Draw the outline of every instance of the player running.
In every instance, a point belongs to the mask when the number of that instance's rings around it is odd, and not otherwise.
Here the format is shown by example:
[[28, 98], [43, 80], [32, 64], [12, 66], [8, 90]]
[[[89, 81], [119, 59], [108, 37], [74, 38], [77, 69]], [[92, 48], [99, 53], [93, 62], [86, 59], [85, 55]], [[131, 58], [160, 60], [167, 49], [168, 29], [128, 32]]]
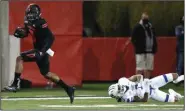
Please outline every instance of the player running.
[[176, 102], [183, 98], [183, 96], [172, 89], [169, 89], [169, 94], [159, 90], [159, 88], [165, 86], [167, 83], [172, 82], [177, 83], [185, 79], [183, 75], [178, 77], [178, 74], [176, 73], [169, 73], [167, 74], [161, 75], [153, 78], [151, 79], [144, 79], [143, 81], [143, 76], [139, 74], [137, 75], [131, 76], [130, 78], [126, 78], [124, 77], [119, 79], [118, 82], [118, 83], [111, 85], [108, 90], [108, 93], [110, 97], [115, 98], [119, 102], [147, 102], [149, 98], [151, 98], [158, 101], [165, 102]]
[[69, 86], [62, 81], [59, 76], [58, 76], [54, 73], [50, 72], [50, 66], [49, 55], [51, 51], [52, 53], [51, 49], [50, 49], [54, 41], [54, 36], [49, 28], [47, 23], [44, 18], [41, 17], [41, 10], [39, 6], [35, 4], [29, 4], [27, 8], [25, 14], [25, 18], [24, 23], [25, 27], [23, 28], [18, 27], [15, 31], [14, 36], [18, 38], [23, 38], [28, 36], [29, 33], [31, 35], [33, 39], [33, 43], [34, 49], [27, 51], [21, 53], [19, 57], [17, 57], [16, 61], [15, 74], [13, 82], [11, 85], [12, 86], [5, 87], [5, 90], [15, 92], [19, 89], [18, 82], [20, 81], [20, 77], [23, 70], [23, 62], [36, 62], [40, 70], [40, 73], [47, 79], [52, 81], [56, 84], [62, 87], [66, 92], [70, 98], [70, 102], [73, 103], [74, 99], [74, 95], [75, 89], [74, 87]]

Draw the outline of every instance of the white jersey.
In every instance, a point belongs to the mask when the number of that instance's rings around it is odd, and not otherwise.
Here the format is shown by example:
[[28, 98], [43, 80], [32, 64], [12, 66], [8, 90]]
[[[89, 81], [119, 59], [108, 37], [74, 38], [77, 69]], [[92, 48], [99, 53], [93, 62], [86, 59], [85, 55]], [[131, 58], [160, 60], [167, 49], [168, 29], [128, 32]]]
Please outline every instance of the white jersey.
[[119, 78], [118, 84], [122, 87], [126, 86], [126, 84], [129, 88], [126, 92], [122, 92], [121, 90], [120, 95], [122, 96], [120, 96], [123, 102], [133, 102], [134, 98], [134, 96], [138, 96], [140, 98], [144, 98], [144, 95], [146, 91], [149, 95], [148, 97], [158, 101], [167, 102], [174, 102], [175, 97], [172, 95], [164, 92], [158, 89], [161, 87], [174, 80], [173, 79], [171, 72], [167, 74], [161, 75], [153, 78], [151, 79], [145, 79], [139, 82], [133, 82], [124, 77], [120, 79]]
[[145, 83], [145, 81], [135, 82], [131, 82], [133, 81], [128, 80], [128, 78], [122, 77], [124, 78], [120, 78], [118, 82], [118, 83], [121, 88], [127, 86], [130, 88], [126, 91], [124, 90], [125, 91], [121, 90], [120, 92], [120, 96], [122, 99], [122, 101], [128, 102], [132, 102], [134, 98], [134, 96], [138, 96], [139, 98], [143, 98], [145, 93], [145, 92], [149, 89], [147, 88], [151, 86], [147, 86]]

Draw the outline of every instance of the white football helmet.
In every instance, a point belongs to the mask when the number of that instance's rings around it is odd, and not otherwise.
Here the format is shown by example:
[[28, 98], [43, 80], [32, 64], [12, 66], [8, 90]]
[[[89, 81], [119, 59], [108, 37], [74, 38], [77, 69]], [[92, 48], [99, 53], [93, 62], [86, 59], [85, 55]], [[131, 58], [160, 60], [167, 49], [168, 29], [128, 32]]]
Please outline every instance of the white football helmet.
[[127, 78], [123, 77], [118, 80], [118, 84], [121, 85], [129, 86], [130, 84], [130, 82]]
[[118, 82], [119, 87], [118, 90], [119, 88], [119, 93], [123, 95], [124, 94], [127, 92], [128, 92], [129, 89], [132, 84], [135, 84], [133, 83], [126, 78], [124, 77], [123, 77], [119, 79]]
[[118, 88], [119, 90], [119, 87], [117, 83], [115, 84], [111, 84], [113, 85], [109, 86], [108, 91], [108, 95], [113, 98], [116, 98], [118, 96], [119, 92]]

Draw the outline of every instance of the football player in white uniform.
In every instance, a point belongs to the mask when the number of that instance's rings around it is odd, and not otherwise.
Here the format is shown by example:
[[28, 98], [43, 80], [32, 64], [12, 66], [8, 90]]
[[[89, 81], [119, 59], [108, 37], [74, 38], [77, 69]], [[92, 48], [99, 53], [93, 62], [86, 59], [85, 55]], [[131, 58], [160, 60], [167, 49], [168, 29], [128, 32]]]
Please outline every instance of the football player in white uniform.
[[118, 80], [118, 83], [111, 85], [108, 90], [108, 93], [110, 97], [115, 98], [119, 102], [147, 102], [149, 98], [159, 101], [164, 102], [176, 102], [183, 98], [183, 96], [172, 89], [169, 89], [169, 94], [159, 90], [159, 88], [164, 86], [168, 83], [170, 82], [177, 83], [183, 80], [184, 80], [184, 76], [178, 76], [178, 74], [176, 73], [170, 73], [162, 75], [153, 78], [151, 79], [143, 79], [143, 76], [139, 74], [137, 75], [132, 76], [129, 78], [127, 78], [123, 77]]

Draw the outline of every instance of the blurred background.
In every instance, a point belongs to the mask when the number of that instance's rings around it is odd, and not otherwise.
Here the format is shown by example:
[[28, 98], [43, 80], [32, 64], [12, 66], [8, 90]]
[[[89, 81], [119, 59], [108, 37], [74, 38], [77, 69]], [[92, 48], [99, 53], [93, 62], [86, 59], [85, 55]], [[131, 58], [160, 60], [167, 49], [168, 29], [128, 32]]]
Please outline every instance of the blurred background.
[[131, 34], [132, 29], [136, 23], [140, 20], [142, 12], [146, 12], [149, 14], [150, 20], [155, 28], [156, 35], [159, 36], [173, 36], [175, 35], [174, 31], [177, 24], [179, 24], [179, 18], [183, 16], [184, 12], [184, 2], [182, 1], [124, 1], [126, 2], [120, 1], [87, 1], [83, 2], [83, 24], [84, 30], [89, 37], [129, 37]]

